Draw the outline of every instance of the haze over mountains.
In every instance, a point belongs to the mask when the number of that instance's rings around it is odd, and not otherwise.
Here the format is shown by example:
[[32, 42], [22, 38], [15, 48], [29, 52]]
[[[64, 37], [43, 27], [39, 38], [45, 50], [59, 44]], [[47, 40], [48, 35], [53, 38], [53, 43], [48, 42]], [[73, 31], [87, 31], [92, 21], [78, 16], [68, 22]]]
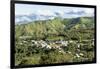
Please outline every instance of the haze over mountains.
[[53, 18], [59, 17], [64, 19], [65, 18], [71, 18], [84, 17], [92, 17], [95, 15], [89, 15], [91, 14], [84, 11], [68, 11], [70, 12], [66, 11], [67, 12], [57, 11], [53, 12], [49, 11], [48, 12], [44, 11], [45, 12], [39, 12], [27, 14], [22, 15], [24, 14], [20, 15], [15, 15], [15, 24], [21, 24], [28, 23], [33, 21], [44, 20], [55, 19]]

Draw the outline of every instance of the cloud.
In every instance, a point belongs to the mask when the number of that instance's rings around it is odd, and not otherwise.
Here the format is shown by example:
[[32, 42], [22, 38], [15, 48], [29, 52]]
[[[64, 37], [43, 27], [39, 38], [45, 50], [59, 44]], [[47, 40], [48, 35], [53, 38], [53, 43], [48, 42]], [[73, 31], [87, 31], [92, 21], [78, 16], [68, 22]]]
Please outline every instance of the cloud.
[[54, 11], [46, 10], [37, 10], [36, 14], [39, 15], [41, 15], [48, 16], [46, 15], [50, 16], [54, 16], [56, 15], [52, 12]]
[[51, 16], [57, 16], [55, 15], [64, 16], [66, 14], [70, 14], [70, 17], [73, 13], [73, 16], [77, 16], [79, 15], [82, 16], [80, 15], [85, 16], [94, 16], [94, 9], [92, 8], [88, 8], [74, 7], [69, 7], [65, 6], [67, 7], [52, 6], [46, 6], [42, 5], [44, 6], [38, 5], [25, 5], [27, 4], [24, 5], [20, 4], [16, 4], [15, 7], [15, 15], [27, 15], [34, 14], [38, 15]]
[[91, 9], [87, 8], [83, 10], [87, 13], [94, 13], [94, 9]]
[[88, 8], [84, 9], [84, 10], [87, 16], [94, 16], [94, 9], [89, 9]]
[[92, 8], [70, 8], [69, 12], [66, 13], [71, 14], [73, 14], [83, 16], [94, 16], [94, 9]]

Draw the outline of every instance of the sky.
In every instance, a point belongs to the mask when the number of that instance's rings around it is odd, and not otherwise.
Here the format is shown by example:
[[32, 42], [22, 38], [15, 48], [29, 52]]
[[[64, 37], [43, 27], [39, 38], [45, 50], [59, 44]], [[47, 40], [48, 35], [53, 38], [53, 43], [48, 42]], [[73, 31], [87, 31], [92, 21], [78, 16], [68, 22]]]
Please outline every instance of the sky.
[[[37, 14], [50, 15], [55, 15], [54, 12], [58, 12], [63, 15], [65, 12], [68, 13], [72, 12], [75, 13], [79, 12], [84, 13], [84, 15], [89, 16], [93, 16], [94, 14], [94, 8], [88, 8], [74, 7], [69, 7], [65, 6], [67, 7], [63, 6], [56, 6], [42, 5], [38, 5], [24, 4], [15, 4], [15, 15], [24, 15], [35, 14], [33, 13]], [[82, 11], [83, 12], [81, 12], [81, 11]], [[76, 16], [77, 16], [77, 15], [76, 14]]]

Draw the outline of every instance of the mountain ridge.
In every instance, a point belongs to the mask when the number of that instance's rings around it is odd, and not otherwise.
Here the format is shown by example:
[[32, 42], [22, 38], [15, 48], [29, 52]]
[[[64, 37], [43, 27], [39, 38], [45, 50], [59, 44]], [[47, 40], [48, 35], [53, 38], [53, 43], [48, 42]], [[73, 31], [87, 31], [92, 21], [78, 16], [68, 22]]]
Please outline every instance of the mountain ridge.
[[[53, 19], [57, 17], [60, 17], [64, 19], [65, 18], [74, 18], [87, 16], [86, 14], [84, 11], [74, 12], [75, 11], [66, 12], [62, 12], [56, 11], [51, 14], [37, 13], [39, 12], [35, 13], [28, 14], [20, 15], [15, 15], [15, 23], [17, 24], [30, 22], [40, 20], [44, 20]], [[88, 16], [89, 17], [90, 17], [92, 16]]]

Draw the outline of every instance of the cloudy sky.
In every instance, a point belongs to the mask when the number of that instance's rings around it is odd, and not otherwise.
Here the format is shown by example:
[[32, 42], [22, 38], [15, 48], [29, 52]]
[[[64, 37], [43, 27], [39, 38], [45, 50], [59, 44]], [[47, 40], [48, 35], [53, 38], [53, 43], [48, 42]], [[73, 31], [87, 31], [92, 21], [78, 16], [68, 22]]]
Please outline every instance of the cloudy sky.
[[[24, 15], [35, 14], [39, 15], [37, 14], [48, 15], [53, 15], [54, 17], [55, 13], [53, 12], [57, 12], [64, 16], [64, 13], [68, 14], [74, 14], [74, 16], [80, 16], [78, 15], [83, 16], [94, 16], [94, 8], [88, 8], [74, 7], [69, 7], [65, 6], [67, 7], [61, 6], [56, 6], [42, 5], [37, 5], [23, 4], [15, 4], [15, 15]], [[71, 15], [69, 15], [69, 16], [70, 16]]]

